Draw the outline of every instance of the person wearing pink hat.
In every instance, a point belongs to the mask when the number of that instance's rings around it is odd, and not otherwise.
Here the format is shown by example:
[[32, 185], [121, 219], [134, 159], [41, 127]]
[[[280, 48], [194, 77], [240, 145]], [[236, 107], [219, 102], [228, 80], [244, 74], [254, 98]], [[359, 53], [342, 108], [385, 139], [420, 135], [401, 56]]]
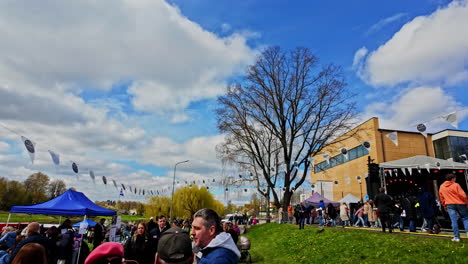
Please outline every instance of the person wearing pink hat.
[[86, 259], [84, 263], [87, 264], [116, 263], [114, 264], [121, 263], [124, 256], [124, 250], [121, 244], [113, 242], [107, 242], [100, 245], [91, 252]]

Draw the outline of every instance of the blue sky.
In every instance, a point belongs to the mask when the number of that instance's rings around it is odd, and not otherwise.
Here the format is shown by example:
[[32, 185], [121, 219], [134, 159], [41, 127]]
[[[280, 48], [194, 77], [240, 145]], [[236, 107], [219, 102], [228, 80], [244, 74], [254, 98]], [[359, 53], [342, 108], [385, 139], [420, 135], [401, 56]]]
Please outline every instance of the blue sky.
[[[0, 123], [9, 129], [0, 127], [0, 174], [11, 179], [22, 180], [36, 171], [43, 171], [54, 179], [60, 178], [92, 198], [100, 200], [116, 199], [116, 190], [99, 182], [93, 184], [88, 175], [89, 170], [118, 182], [144, 189], [160, 190], [170, 186], [174, 163], [189, 158], [190, 162], [176, 168], [179, 181], [218, 179], [240, 173], [222, 165], [217, 158], [214, 147], [224, 139], [217, 130], [215, 117], [216, 97], [223, 94], [224, 87], [240, 76], [262, 48], [273, 45], [288, 49], [300, 46], [308, 47], [319, 57], [322, 64], [333, 63], [342, 66], [349, 86], [356, 94], [361, 121], [377, 115], [383, 128], [413, 131], [416, 124], [430, 120], [426, 125], [431, 132], [452, 127], [438, 117], [456, 110], [460, 129], [468, 131], [468, 37], [462, 29], [468, 26], [468, 1], [279, 1], [178, 0], [84, 1], [69, 3], [56, 0], [48, 0], [35, 3], [24, 1], [0, 2], [0, 33], [2, 37], [0, 61]], [[20, 134], [36, 142], [36, 160], [32, 164], [19, 138]], [[60, 168], [53, 167], [47, 152], [48, 148], [60, 153], [63, 161]], [[245, 200], [252, 194], [233, 191], [229, 200]], [[77, 180], [69, 167], [71, 161], [78, 163], [81, 169]], [[220, 186], [216, 184], [211, 188], [220, 200], [225, 199]], [[142, 200], [146, 197], [127, 195], [127, 199]]]

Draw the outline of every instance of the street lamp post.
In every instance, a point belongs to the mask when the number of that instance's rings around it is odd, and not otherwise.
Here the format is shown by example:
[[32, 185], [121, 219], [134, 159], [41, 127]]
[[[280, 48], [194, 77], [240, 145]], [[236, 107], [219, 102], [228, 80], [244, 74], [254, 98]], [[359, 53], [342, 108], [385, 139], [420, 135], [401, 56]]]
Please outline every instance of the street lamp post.
[[362, 192], [362, 185], [361, 176], [356, 176], [356, 180], [357, 179], [360, 186], [360, 196], [361, 202], [363, 201]]
[[170, 215], [170, 219], [172, 222], [173, 206], [174, 193], [176, 170], [178, 164], [189, 162], [189, 160], [184, 160], [186, 161], [181, 161], [176, 163], [174, 166], [173, 180], [172, 185], [172, 191], [171, 200]]

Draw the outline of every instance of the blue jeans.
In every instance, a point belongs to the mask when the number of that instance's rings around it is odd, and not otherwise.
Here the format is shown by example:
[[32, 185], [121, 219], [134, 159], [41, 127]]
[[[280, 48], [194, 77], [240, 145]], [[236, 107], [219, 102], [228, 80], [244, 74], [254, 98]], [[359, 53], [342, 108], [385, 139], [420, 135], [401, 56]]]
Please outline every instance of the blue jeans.
[[354, 225], [357, 226], [358, 226], [358, 223], [361, 222], [362, 223], [362, 227], [366, 226], [365, 225], [364, 219], [360, 216], [358, 216], [358, 219]]
[[299, 220], [298, 221], [299, 229], [304, 229], [304, 226], [305, 218], [301, 217], [297, 219]]
[[319, 222], [319, 224], [322, 228], [324, 225], [324, 221], [323, 216], [318, 216]]
[[460, 234], [458, 226], [458, 218], [457, 213], [459, 214], [463, 222], [465, 230], [465, 232], [468, 232], [468, 212], [465, 204], [449, 204], [448, 206], [447, 204], [448, 213], [450, 217], [454, 234], [454, 237], [459, 238], [460, 238]]

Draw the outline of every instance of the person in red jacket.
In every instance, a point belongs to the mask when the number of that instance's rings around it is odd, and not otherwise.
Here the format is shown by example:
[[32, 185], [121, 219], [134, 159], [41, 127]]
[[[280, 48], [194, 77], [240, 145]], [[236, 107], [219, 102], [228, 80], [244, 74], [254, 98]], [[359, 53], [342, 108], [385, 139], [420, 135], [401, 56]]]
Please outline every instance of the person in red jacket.
[[451, 220], [454, 234], [452, 241], [456, 242], [460, 242], [460, 234], [458, 226], [458, 219], [457, 212], [462, 219], [467, 236], [468, 236], [468, 211], [467, 209], [468, 205], [467, 196], [458, 183], [456, 183], [456, 176], [453, 174], [446, 175], [446, 180], [441, 186], [439, 190], [440, 199], [441, 203], [448, 212]]

